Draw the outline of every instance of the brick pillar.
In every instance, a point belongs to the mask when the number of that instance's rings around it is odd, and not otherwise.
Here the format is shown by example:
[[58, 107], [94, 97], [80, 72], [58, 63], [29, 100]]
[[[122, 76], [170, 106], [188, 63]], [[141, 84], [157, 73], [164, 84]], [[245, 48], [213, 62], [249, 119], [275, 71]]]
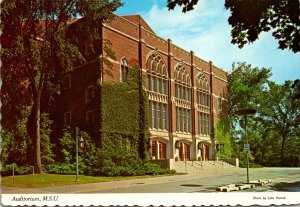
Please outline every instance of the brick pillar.
[[195, 106], [195, 76], [194, 72], [195, 68], [194, 61], [194, 53], [192, 50], [190, 53], [191, 61], [190, 59], [191, 65], [191, 84], [192, 82], [191, 89], [191, 123], [192, 131], [191, 129], [192, 139], [192, 143], [190, 147], [190, 153], [191, 155], [190, 160], [196, 160], [197, 156], [197, 152], [196, 137], [196, 125], [195, 127], [196, 122], [196, 118], [195, 113], [196, 113]]
[[213, 158], [211, 159], [216, 159], [215, 152], [215, 145], [214, 128], [214, 112], [213, 105], [214, 107], [213, 100], [214, 100], [213, 96], [214, 92], [213, 87], [213, 74], [214, 76], [212, 69], [213, 71], [213, 66], [212, 61], [209, 61], [210, 69], [210, 115], [211, 121], [210, 125], [211, 129], [210, 129], [211, 149], [212, 155], [210, 156], [209, 157]]
[[168, 122], [169, 126], [169, 157], [170, 159], [174, 159], [175, 150], [174, 149], [174, 141], [173, 134], [175, 127], [174, 129], [174, 124], [176, 117], [174, 117], [175, 112], [174, 114], [175, 103], [173, 103], [171, 99], [172, 95], [174, 95], [173, 90], [174, 92], [174, 85], [171, 81], [171, 79], [173, 76], [172, 70], [172, 66], [173, 56], [171, 47], [172, 43], [172, 42], [169, 38], [168, 41], [168, 64], [167, 62], [168, 68], [168, 112], [169, 118]]

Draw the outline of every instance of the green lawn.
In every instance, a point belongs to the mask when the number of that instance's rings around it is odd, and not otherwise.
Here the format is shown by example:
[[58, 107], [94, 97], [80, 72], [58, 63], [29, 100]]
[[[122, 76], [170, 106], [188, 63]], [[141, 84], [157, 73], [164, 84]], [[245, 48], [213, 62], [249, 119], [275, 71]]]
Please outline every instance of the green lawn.
[[3, 186], [14, 187], [29, 188], [38, 187], [57, 186], [66, 185], [83, 184], [88, 183], [103, 182], [121, 180], [125, 180], [137, 178], [142, 178], [155, 177], [153, 176], [141, 176], [119, 177], [108, 177], [88, 176], [80, 175], [79, 177], [79, 181], [77, 182], [75, 181], [76, 177], [75, 175], [68, 175], [46, 174], [41, 174], [39, 175], [24, 175], [14, 176], [14, 179], [12, 176], [2, 177], [1, 184]]

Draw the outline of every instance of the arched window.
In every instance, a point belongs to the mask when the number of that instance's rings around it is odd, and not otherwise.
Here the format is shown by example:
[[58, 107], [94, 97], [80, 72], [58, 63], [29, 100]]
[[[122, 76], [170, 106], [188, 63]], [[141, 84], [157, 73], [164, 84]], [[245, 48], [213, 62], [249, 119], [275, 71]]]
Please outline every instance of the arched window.
[[217, 103], [219, 111], [222, 111], [222, 96], [220, 93], [218, 99]]
[[149, 103], [150, 108], [151, 126], [152, 129], [168, 130], [168, 107], [167, 103], [168, 97], [167, 99], [168, 89], [168, 77], [166, 65], [164, 61], [161, 56], [157, 53], [151, 53], [147, 59], [147, 89], [149, 97], [150, 102]]
[[191, 80], [190, 75], [187, 71], [184, 65], [185, 64], [179, 63], [175, 68], [174, 76], [175, 78], [175, 87], [176, 107], [177, 132], [187, 133], [191, 133]]
[[126, 58], [122, 58], [120, 62], [121, 67], [120, 71], [121, 69], [120, 74], [120, 79], [122, 82], [126, 82], [128, 77], [128, 62]]
[[211, 98], [209, 84], [205, 75], [201, 73], [197, 77], [197, 102], [198, 108], [197, 106], [198, 116], [198, 133], [203, 136], [209, 136], [210, 134], [211, 129], [210, 122], [210, 96]]

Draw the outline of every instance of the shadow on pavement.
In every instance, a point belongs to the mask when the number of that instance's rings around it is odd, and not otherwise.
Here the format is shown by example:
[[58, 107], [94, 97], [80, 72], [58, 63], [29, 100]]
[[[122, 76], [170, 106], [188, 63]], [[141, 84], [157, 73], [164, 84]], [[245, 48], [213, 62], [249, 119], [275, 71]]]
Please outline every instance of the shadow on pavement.
[[190, 187], [201, 187], [204, 185], [190, 184], [183, 184], [179, 186]]
[[298, 182], [281, 182], [277, 183], [274, 185], [272, 187], [273, 190], [279, 191], [296, 192], [300, 192], [300, 181], [296, 181]]

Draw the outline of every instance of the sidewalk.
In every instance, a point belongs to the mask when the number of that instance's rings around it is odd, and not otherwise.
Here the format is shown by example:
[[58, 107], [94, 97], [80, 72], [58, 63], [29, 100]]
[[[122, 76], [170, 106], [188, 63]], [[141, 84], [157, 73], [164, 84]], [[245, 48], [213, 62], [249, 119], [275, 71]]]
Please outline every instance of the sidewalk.
[[224, 170], [220, 169], [218, 170], [214, 169], [204, 170], [200, 171], [199, 174], [188, 174], [169, 176], [162, 176], [150, 178], [134, 179], [118, 181], [104, 182], [85, 184], [71, 185], [50, 187], [34, 188], [20, 188], [8, 187], [2, 186], [2, 193], [7, 194], [42, 194], [51, 193], [55, 194], [64, 193], [74, 194], [79, 193], [87, 193], [99, 191], [103, 191], [111, 189], [117, 189], [138, 186], [142, 185], [140, 184], [147, 185], [165, 183], [181, 181], [193, 179], [198, 178], [204, 178], [208, 177], [226, 175], [234, 173], [244, 173], [245, 169], [237, 168], [235, 169], [228, 169]]

